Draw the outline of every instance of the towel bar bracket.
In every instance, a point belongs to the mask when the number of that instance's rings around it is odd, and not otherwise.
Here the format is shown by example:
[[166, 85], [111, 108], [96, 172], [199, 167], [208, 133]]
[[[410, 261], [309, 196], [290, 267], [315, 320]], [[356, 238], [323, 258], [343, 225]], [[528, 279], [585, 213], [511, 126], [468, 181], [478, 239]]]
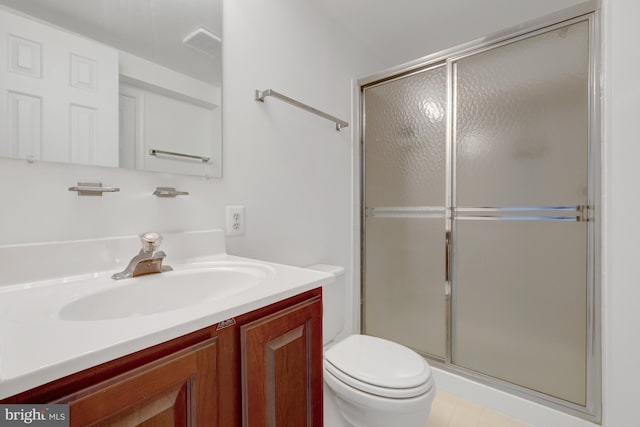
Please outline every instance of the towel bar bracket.
[[103, 187], [103, 184], [100, 182], [78, 182], [77, 186], [68, 187], [68, 191], [74, 191], [78, 193], [78, 196], [101, 196], [105, 192], [119, 192], [121, 188], [115, 187]]
[[175, 187], [157, 187], [155, 191], [152, 194], [158, 197], [163, 198], [174, 198], [177, 196], [184, 196], [189, 195], [189, 192], [183, 191], [177, 191]]

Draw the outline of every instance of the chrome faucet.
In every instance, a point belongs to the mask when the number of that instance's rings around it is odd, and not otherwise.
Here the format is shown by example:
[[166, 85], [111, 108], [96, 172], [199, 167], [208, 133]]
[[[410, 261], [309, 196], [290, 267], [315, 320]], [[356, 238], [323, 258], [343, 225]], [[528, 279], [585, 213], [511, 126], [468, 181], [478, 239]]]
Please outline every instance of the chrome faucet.
[[130, 261], [128, 266], [121, 272], [113, 274], [110, 278], [117, 280], [148, 274], [159, 273], [174, 270], [169, 266], [163, 266], [162, 263], [166, 255], [163, 251], [157, 251], [162, 240], [162, 236], [158, 233], [152, 232], [147, 232], [139, 235], [142, 245], [140, 252], [134, 257]]

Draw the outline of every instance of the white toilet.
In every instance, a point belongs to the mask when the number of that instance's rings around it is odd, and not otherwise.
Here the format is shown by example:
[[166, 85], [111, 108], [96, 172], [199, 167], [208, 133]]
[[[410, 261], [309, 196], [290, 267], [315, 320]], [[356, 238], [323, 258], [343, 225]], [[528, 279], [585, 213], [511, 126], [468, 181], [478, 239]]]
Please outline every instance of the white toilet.
[[430, 412], [436, 389], [429, 365], [422, 357], [412, 350], [399, 344], [380, 338], [364, 335], [352, 335], [335, 342], [345, 324], [345, 312], [346, 290], [344, 280], [344, 270], [341, 266], [315, 265], [307, 268], [333, 273], [336, 277], [335, 281], [323, 287], [324, 395], [325, 427], [387, 427], [391, 426], [414, 427], [424, 427]]

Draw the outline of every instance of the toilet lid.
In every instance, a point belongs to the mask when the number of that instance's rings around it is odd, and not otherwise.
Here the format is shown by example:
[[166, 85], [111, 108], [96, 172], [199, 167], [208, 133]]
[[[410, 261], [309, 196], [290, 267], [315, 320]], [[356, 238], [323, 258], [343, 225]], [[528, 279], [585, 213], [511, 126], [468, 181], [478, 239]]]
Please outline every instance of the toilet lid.
[[431, 376], [430, 368], [424, 359], [414, 351], [399, 344], [380, 338], [364, 335], [351, 335], [325, 352], [325, 360], [343, 373], [358, 381], [382, 388], [399, 389], [422, 388]]

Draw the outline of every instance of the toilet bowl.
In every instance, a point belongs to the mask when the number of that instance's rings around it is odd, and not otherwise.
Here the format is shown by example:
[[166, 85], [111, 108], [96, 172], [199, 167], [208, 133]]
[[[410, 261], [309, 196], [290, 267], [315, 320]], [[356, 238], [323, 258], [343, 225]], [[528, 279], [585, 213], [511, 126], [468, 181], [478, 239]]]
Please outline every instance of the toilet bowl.
[[423, 427], [427, 421], [435, 394], [435, 386], [429, 365], [423, 358], [413, 351], [396, 343], [379, 338], [363, 335], [351, 335], [336, 344], [326, 351], [324, 357], [324, 380], [333, 396], [340, 413], [351, 427], [386, 427], [390, 426]]
[[355, 334], [336, 340], [343, 335], [346, 293], [342, 267], [323, 265], [315, 265], [308, 268], [334, 273], [336, 281], [323, 287], [323, 338], [325, 346], [323, 365], [325, 413], [325, 427], [387, 427], [391, 426], [414, 427], [423, 427], [427, 421], [436, 390], [430, 367], [423, 357], [412, 350], [397, 343], [377, 337]]

